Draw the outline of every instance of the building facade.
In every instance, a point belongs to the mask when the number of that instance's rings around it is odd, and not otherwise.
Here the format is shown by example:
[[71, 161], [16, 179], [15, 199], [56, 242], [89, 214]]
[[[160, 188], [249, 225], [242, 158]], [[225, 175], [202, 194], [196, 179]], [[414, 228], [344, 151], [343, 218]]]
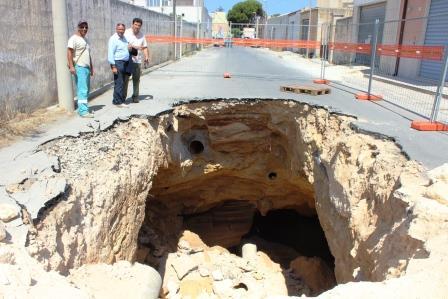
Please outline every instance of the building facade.
[[230, 36], [230, 30], [226, 14], [225, 12], [218, 11], [211, 13], [212, 21], [212, 37], [215, 38], [224, 38]]
[[[353, 24], [359, 24], [355, 27], [355, 31], [352, 35], [356, 38], [352, 42], [363, 43], [369, 43], [372, 36], [371, 24], [375, 22], [376, 18], [380, 20], [380, 28], [378, 38], [378, 43], [388, 45], [413, 46], [448, 46], [448, 34], [445, 32], [448, 27], [448, 0], [443, 0], [355, 0], [353, 20]], [[410, 58], [380, 57], [379, 66], [384, 73], [388, 75], [413, 78], [420, 77], [420, 78], [437, 80], [440, 76], [442, 69], [443, 62], [441, 61], [414, 59]], [[358, 62], [370, 63], [370, 61], [355, 61]]]
[[[275, 39], [311, 41], [322, 41], [322, 28], [323, 24], [334, 24], [336, 20], [343, 17], [352, 16], [353, 8], [353, 0], [316, 0], [317, 7], [308, 7], [283, 15], [271, 17], [267, 20], [265, 38]], [[301, 49], [287, 49], [297, 51], [304, 54], [307, 52], [310, 57], [320, 55], [320, 49], [312, 49], [308, 51]]]
[[[264, 32], [262, 37], [266, 39], [279, 40], [299, 40], [300, 28], [300, 11], [295, 11], [290, 13], [272, 17], [268, 17]], [[296, 51], [299, 49], [290, 48], [285, 48], [285, 50]]]
[[[300, 11], [300, 17], [301, 23], [299, 36], [301, 40], [323, 41], [327, 35], [323, 36], [322, 33], [323, 25], [327, 25], [328, 30], [334, 31], [335, 26], [328, 26], [333, 25], [341, 18], [351, 17], [353, 13], [353, 0], [317, 0], [317, 6], [312, 8], [305, 8]], [[321, 49], [311, 49], [311, 51], [307, 51], [308, 55], [312, 57], [320, 56]], [[329, 32], [330, 36], [334, 35], [334, 32]]]
[[[188, 22], [195, 23], [199, 22], [204, 24], [211, 21], [207, 8], [205, 7], [204, 0], [176, 0], [176, 13], [183, 16], [183, 20]], [[173, 0], [146, 0], [147, 3], [146, 6], [148, 9], [166, 14], [172, 15], [173, 11]]]

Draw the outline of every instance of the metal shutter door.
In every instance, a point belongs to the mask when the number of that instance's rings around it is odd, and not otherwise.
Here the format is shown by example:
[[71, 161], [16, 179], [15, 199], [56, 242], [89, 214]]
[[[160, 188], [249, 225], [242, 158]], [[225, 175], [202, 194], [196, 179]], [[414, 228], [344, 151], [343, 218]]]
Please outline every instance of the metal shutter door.
[[[377, 18], [382, 23], [385, 19], [385, 15], [386, 3], [380, 3], [373, 5], [365, 6], [361, 7], [359, 25], [358, 30], [358, 43], [365, 43], [370, 44], [370, 42], [373, 37], [374, 24]], [[366, 65], [370, 65], [370, 55], [358, 54], [356, 56], [356, 62], [362, 64]], [[381, 23], [379, 30], [378, 43], [381, 43], [382, 39], [383, 31], [383, 27]]]
[[[441, 45], [445, 46], [448, 45], [448, 0], [432, 0], [430, 10], [426, 33], [425, 38], [425, 45]], [[440, 80], [441, 73], [442, 69], [442, 62], [423, 60], [421, 66], [420, 73], [421, 77], [438, 80]], [[444, 14], [446, 15], [439, 15]]]

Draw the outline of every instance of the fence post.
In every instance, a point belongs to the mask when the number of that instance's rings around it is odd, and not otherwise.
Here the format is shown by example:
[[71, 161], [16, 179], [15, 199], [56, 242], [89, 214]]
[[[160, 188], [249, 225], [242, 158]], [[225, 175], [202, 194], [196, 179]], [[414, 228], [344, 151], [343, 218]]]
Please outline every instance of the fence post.
[[326, 68], [326, 63], [330, 62], [329, 61], [329, 44], [331, 39], [332, 27], [332, 23], [328, 24], [326, 28], [327, 32], [326, 31], [325, 39], [324, 56], [324, 61], [323, 74], [323, 78], [321, 79], [325, 80], [326, 74], [325, 76]]
[[322, 80], [326, 79], [324, 78], [325, 74], [325, 58], [326, 52], [325, 50], [327, 42], [326, 37], [326, 24], [322, 24], [321, 33], [321, 41], [322, 47], [321, 52], [322, 50], [321, 57], [321, 74], [320, 79]]
[[447, 76], [448, 68], [448, 46], [446, 46], [444, 52], [445, 56], [444, 58], [444, 62], [441, 75], [441, 81], [437, 89], [433, 106], [430, 119], [431, 122], [435, 122], [437, 119], [438, 114], [441, 102], [444, 87]]
[[371, 95], [371, 91], [373, 78], [375, 65], [378, 40], [379, 28], [379, 19], [376, 19], [375, 23], [373, 36], [371, 44], [371, 66], [369, 79], [368, 92], [368, 97], [370, 100]]

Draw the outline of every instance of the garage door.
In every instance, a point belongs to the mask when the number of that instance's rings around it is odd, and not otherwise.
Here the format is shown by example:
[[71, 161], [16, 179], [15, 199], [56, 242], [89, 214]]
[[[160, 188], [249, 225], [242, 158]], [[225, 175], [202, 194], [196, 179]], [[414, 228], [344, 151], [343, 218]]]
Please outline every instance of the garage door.
[[[358, 43], [370, 44], [373, 37], [374, 25], [375, 21], [379, 18], [380, 23], [384, 22], [385, 18], [385, 11], [386, 3], [384, 2], [378, 4], [366, 6], [361, 7], [360, 16], [359, 28], [358, 35]], [[356, 60], [357, 63], [361, 64], [370, 65], [370, 55], [358, 54], [357, 53]], [[383, 32], [383, 28], [381, 23], [378, 37], [378, 43], [381, 43], [382, 39]]]
[[[425, 45], [435, 45], [439, 46], [441, 45], [445, 46], [448, 45], [448, 35], [447, 31], [448, 25], [448, 0], [432, 0], [430, 10], [426, 33], [425, 38]], [[420, 73], [421, 77], [432, 79], [440, 79], [442, 68], [442, 62], [428, 61], [423, 61], [421, 67]]]

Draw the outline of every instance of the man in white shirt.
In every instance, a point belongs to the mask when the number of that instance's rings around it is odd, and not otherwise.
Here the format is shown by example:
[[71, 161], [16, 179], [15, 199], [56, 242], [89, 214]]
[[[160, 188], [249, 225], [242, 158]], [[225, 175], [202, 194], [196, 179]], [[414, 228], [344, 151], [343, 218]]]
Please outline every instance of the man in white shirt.
[[[147, 63], [149, 62], [149, 53], [146, 39], [144, 34], [140, 31], [142, 24], [142, 19], [138, 18], [134, 18], [132, 22], [132, 27], [126, 30], [124, 34], [126, 39], [132, 47], [138, 51], [138, 53], [136, 56], [132, 56], [133, 68], [132, 77], [133, 85], [133, 89], [132, 100], [135, 104], [139, 102], [139, 87], [141, 72], [141, 66], [142, 62]], [[125, 99], [127, 96], [127, 91], [129, 79], [130, 76], [126, 76], [124, 84], [124, 91]]]
[[88, 101], [88, 97], [90, 89], [90, 77], [93, 76], [93, 67], [90, 52], [90, 46], [88, 41], [85, 36], [86, 36], [88, 29], [88, 24], [85, 20], [78, 23], [78, 32], [71, 36], [67, 45], [67, 56], [69, 71], [74, 77], [76, 82], [78, 114], [82, 117], [92, 118], [94, 116], [89, 112]]

